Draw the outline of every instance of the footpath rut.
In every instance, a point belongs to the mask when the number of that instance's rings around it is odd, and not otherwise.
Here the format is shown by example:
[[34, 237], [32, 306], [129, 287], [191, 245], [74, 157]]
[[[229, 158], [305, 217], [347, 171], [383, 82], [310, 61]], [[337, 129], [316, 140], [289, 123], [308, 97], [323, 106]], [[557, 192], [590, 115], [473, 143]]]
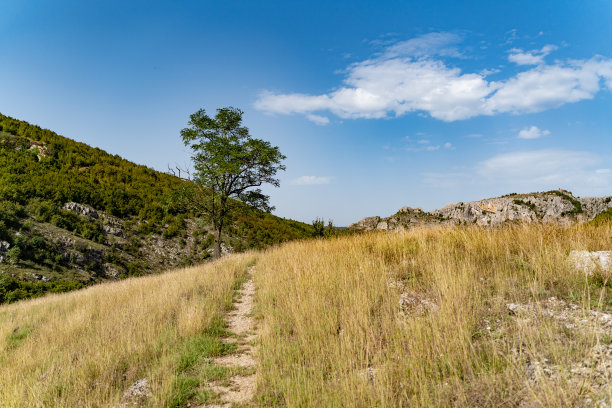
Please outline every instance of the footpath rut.
[[229, 378], [229, 382], [210, 384], [210, 388], [215, 392], [221, 395], [221, 401], [212, 405], [205, 405], [209, 408], [227, 408], [237, 404], [247, 404], [252, 400], [255, 391], [256, 377], [254, 371], [256, 363], [255, 358], [256, 349], [255, 342], [258, 336], [252, 315], [253, 309], [255, 288], [252, 276], [255, 271], [255, 267], [248, 267], [249, 278], [238, 292], [240, 297], [233, 305], [237, 308], [226, 315], [226, 321], [228, 325], [228, 330], [236, 336], [223, 339], [225, 343], [237, 343], [237, 353], [223, 356], [215, 359], [215, 363], [220, 366], [228, 367], [253, 368], [247, 371], [254, 373], [247, 375], [237, 375]]

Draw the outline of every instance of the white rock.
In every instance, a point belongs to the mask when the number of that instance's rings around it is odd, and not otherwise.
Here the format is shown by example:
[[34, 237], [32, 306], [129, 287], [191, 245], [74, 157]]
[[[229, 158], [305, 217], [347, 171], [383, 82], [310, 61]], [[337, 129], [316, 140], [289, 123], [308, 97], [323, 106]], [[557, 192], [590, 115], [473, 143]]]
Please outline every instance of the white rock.
[[603, 269], [612, 269], [612, 251], [584, 251], [572, 250], [569, 255], [570, 262], [578, 269], [582, 270], [586, 273], [591, 273], [599, 267]]
[[148, 379], [144, 378], [137, 381], [124, 392], [123, 397], [123, 401], [133, 403], [138, 405], [143, 402], [152, 395], [151, 388], [150, 384]]

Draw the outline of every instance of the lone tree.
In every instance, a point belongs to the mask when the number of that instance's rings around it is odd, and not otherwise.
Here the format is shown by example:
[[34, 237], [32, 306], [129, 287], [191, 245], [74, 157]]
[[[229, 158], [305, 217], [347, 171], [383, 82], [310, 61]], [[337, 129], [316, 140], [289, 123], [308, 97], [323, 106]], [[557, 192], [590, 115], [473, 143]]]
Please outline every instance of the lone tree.
[[218, 258], [221, 254], [221, 241], [223, 229], [233, 213], [239, 208], [235, 199], [254, 207], [269, 212], [275, 208], [269, 206], [269, 196], [264, 195], [258, 187], [265, 183], [278, 187], [280, 182], [275, 176], [277, 171], [286, 169], [281, 163], [286, 157], [280, 153], [278, 147], [273, 147], [268, 141], [252, 138], [247, 127], [242, 126], [242, 110], [231, 107], [219, 108], [214, 118], [209, 117], [202, 108], [190, 116], [189, 127], [181, 130], [182, 141], [192, 150], [193, 173], [185, 171], [190, 181], [191, 191], [187, 196], [192, 208], [209, 219], [214, 229], [214, 248], [213, 257]]

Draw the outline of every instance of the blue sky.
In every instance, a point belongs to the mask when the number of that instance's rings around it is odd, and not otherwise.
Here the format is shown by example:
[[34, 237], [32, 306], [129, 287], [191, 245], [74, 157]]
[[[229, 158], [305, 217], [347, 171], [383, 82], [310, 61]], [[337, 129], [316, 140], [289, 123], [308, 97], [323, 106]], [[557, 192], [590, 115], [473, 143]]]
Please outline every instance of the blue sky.
[[190, 157], [178, 138], [191, 113], [202, 107], [212, 114], [218, 107], [235, 106], [245, 110], [244, 120], [253, 135], [278, 145], [287, 158], [280, 189], [267, 188], [277, 215], [309, 222], [318, 217], [333, 219], [336, 225], [346, 225], [368, 215], [390, 215], [405, 205], [431, 210], [452, 202], [474, 200], [509, 193], [565, 188], [581, 196], [612, 195], [612, 2], [516, 1], [325, 2], [249, 1], [188, 2], [134, 1], [5, 1], [0, 2], [0, 111], [162, 171], [175, 164], [187, 165]]

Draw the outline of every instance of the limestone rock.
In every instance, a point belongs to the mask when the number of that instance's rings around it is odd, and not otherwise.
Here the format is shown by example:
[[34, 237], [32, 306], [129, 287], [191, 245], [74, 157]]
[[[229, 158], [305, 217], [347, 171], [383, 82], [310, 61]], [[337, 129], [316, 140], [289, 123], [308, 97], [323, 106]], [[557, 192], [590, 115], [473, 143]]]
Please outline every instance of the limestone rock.
[[399, 302], [400, 308], [403, 313], [407, 313], [419, 315], [424, 315], [430, 312], [435, 311], [439, 309], [439, 307], [435, 300], [421, 296], [409, 292], [405, 292], [400, 295]]
[[588, 274], [594, 272], [598, 267], [609, 270], [612, 269], [612, 251], [592, 251], [592, 252], [584, 250], [580, 251], [574, 250], [570, 252], [569, 257], [570, 262], [578, 269], [582, 270]]
[[105, 233], [113, 235], [124, 238], [124, 235], [122, 229], [120, 225], [114, 225], [105, 224], [102, 228]]
[[119, 267], [113, 264], [107, 263], [106, 262], [103, 266], [104, 275], [109, 278], [113, 278], [114, 279], [118, 278], [121, 274], [122, 272]]
[[3, 263], [5, 259], [9, 249], [10, 249], [10, 244], [6, 241], [0, 241], [0, 263]]
[[143, 405], [146, 400], [152, 395], [151, 386], [148, 379], [144, 378], [137, 381], [126, 390], [123, 395], [122, 399], [123, 403], [122, 406], [125, 407], [131, 405], [139, 406]]
[[612, 207], [612, 197], [592, 197], [582, 198], [574, 197], [571, 192], [564, 190], [556, 190], [542, 193], [514, 194], [472, 202], [462, 202], [449, 204], [440, 209], [429, 212], [424, 212], [419, 208], [403, 207], [395, 214], [387, 218], [373, 217], [367, 217], [349, 226], [349, 229], [365, 231], [376, 230], [399, 230], [420, 225], [433, 225], [442, 224], [451, 225], [472, 224], [482, 226], [497, 226], [509, 222], [531, 222], [554, 223], [565, 225], [592, 220], [596, 215], [605, 210]]
[[50, 280], [49, 278], [45, 276], [40, 274], [30, 273], [30, 274], [34, 279], [45, 282], [49, 282]]
[[65, 210], [74, 212], [78, 214], [94, 218], [98, 218], [98, 214], [95, 209], [87, 205], [74, 202], [68, 202], [64, 204], [63, 209]]

